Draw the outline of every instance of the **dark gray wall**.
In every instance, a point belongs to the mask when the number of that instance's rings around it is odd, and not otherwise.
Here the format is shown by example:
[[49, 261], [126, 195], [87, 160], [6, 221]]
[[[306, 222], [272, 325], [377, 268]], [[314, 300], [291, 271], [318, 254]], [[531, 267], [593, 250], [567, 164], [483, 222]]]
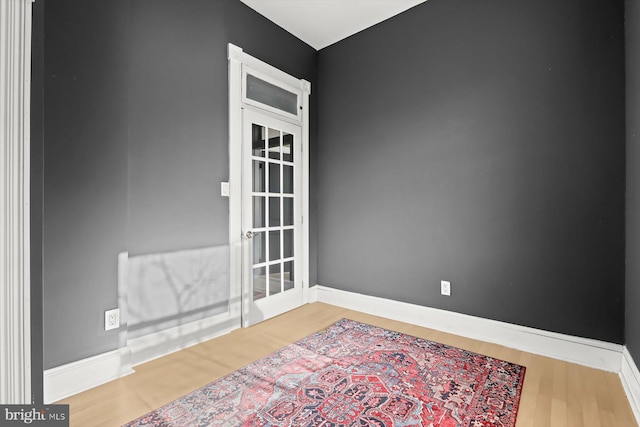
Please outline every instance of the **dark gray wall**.
[[[316, 85], [317, 52], [236, 0], [148, 0], [90, 1], [55, 0], [45, 2], [44, 91], [44, 218], [44, 368], [50, 368], [117, 348], [117, 333], [103, 331], [103, 310], [117, 306], [117, 255], [124, 250], [133, 255], [173, 251], [228, 243], [228, 199], [219, 196], [219, 182], [228, 180], [227, 42], [233, 42], [251, 54]], [[311, 144], [315, 143], [315, 122], [312, 127]]]
[[130, 223], [129, 250], [131, 255], [158, 253], [181, 249], [228, 244], [228, 199], [219, 195], [220, 182], [228, 180], [227, 99], [227, 70], [223, 2], [200, 0], [183, 2], [171, 0], [134, 0], [132, 4], [130, 119]]
[[43, 133], [44, 67], [44, 2], [33, 2], [33, 12], [31, 98], [31, 133], [30, 160], [31, 164], [30, 189], [30, 238], [31, 252], [30, 256], [31, 278], [31, 287], [30, 291], [31, 307], [31, 381], [32, 403], [37, 404], [43, 404], [43, 371], [44, 367], [43, 354], [43, 283], [42, 279], [43, 259], [43, 166]]
[[[102, 310], [116, 305], [116, 255], [123, 250], [136, 254], [194, 248], [227, 242], [228, 202], [219, 196], [219, 181], [228, 179], [226, 43], [233, 42], [252, 54], [313, 84], [312, 104], [322, 95], [318, 108], [312, 108], [312, 281], [336, 287], [556, 331], [616, 342], [623, 342], [624, 250], [624, 103], [622, 2], [598, 1], [533, 2], [434, 0], [320, 52], [318, 69], [315, 51], [235, 0], [207, 1], [54, 1], [45, 2], [45, 19], [35, 21], [35, 32], [44, 29], [44, 101], [32, 108], [43, 110], [43, 164], [32, 175], [43, 174], [44, 367], [49, 368], [116, 348], [116, 335], [102, 331]], [[627, 339], [637, 359], [639, 321], [629, 309]], [[438, 288], [441, 278], [453, 281], [453, 296], [441, 298]], [[631, 265], [627, 282], [629, 301], [640, 303], [635, 290]], [[317, 271], [314, 263], [316, 234], [319, 246]], [[315, 144], [319, 122], [322, 145]]]
[[297, 77], [316, 81], [316, 51], [236, 0], [219, 1], [201, 0], [180, 1], [172, 0], [133, 0], [132, 5], [130, 120], [130, 223], [129, 252], [133, 255], [228, 244], [228, 199], [219, 195], [220, 182], [228, 180], [228, 146], [227, 43], [232, 42], [251, 54]]
[[626, 243], [626, 346], [636, 362], [640, 360], [640, 2], [636, 0], [626, 0], [626, 54], [627, 116], [627, 197], [626, 216], [627, 222]]
[[[318, 282], [336, 288], [549, 330], [618, 343], [624, 342], [624, 21], [623, 1], [583, 0], [479, 1], [471, 0], [431, 0], [396, 17], [320, 51], [319, 74], [320, 78], [318, 168]], [[439, 296], [440, 279], [452, 281], [452, 297]]]
[[127, 188], [128, 82], [129, 0], [84, 1], [50, 1], [45, 3], [44, 84], [44, 239], [43, 281], [44, 285], [44, 367], [49, 368], [117, 348], [117, 333], [104, 331], [104, 309], [116, 307], [117, 253], [127, 250]]

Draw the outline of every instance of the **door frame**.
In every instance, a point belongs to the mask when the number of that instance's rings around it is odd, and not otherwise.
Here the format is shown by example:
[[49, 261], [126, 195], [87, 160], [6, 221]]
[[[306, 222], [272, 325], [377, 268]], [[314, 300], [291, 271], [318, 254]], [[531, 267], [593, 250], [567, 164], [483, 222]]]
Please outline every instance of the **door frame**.
[[[231, 301], [235, 305], [244, 303], [244, 298], [249, 297], [242, 284], [242, 258], [243, 254], [242, 223], [242, 169], [243, 107], [256, 108], [254, 105], [245, 104], [243, 86], [244, 71], [250, 69], [259, 73], [261, 77], [276, 85], [293, 88], [300, 92], [301, 113], [296, 117], [287, 114], [277, 115], [280, 119], [301, 125], [302, 173], [302, 257], [302, 304], [309, 303], [309, 96], [311, 92], [311, 83], [303, 79], [298, 79], [244, 52], [241, 47], [228, 43], [229, 129], [229, 223], [230, 263], [230, 278], [234, 296], [239, 296], [239, 301]], [[267, 108], [263, 110], [268, 114], [276, 114]], [[246, 326], [246, 317], [242, 317], [242, 325]], [[242, 307], [243, 316], [247, 307]]]

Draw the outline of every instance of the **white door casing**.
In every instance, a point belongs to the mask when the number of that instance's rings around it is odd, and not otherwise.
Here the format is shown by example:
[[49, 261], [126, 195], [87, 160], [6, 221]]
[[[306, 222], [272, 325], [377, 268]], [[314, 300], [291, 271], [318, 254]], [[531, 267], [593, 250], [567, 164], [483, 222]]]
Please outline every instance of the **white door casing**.
[[[309, 130], [309, 105], [310, 83], [287, 74], [245, 53], [237, 46], [229, 44], [228, 48], [229, 70], [229, 146], [230, 160], [229, 183], [230, 209], [229, 232], [231, 262], [230, 271], [232, 285], [240, 287], [242, 294], [243, 327], [277, 314], [277, 309], [263, 307], [263, 303], [253, 304], [253, 295], [251, 266], [248, 261], [252, 255], [252, 240], [247, 238], [247, 231], [254, 231], [248, 225], [252, 216], [251, 197], [252, 188], [246, 189], [251, 181], [250, 173], [242, 163], [250, 164], [249, 156], [243, 156], [243, 137], [251, 125], [245, 125], [245, 118], [249, 120], [267, 121], [276, 129], [290, 129], [291, 124], [299, 129], [300, 164], [296, 185], [299, 189], [299, 210], [295, 212], [299, 220], [299, 249], [295, 248], [296, 270], [300, 272], [295, 275], [300, 284], [299, 305], [308, 302], [309, 274], [309, 246], [308, 242], [309, 230], [308, 218], [309, 214]], [[278, 88], [282, 88], [289, 94], [297, 94], [297, 108], [283, 111], [247, 97], [247, 75], [255, 76], [268, 84]], [[291, 302], [282, 302], [282, 310], [293, 308]], [[243, 190], [243, 175], [246, 182]]]

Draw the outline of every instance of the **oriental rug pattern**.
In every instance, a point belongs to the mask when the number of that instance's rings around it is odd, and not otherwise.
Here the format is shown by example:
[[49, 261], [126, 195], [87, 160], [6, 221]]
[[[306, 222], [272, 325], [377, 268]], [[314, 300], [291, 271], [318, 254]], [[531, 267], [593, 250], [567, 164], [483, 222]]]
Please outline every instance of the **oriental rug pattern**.
[[325, 330], [311, 335], [129, 423], [126, 427], [238, 426], [247, 427], [303, 426], [308, 427], [399, 427], [412, 426], [447, 427], [514, 427], [526, 368], [522, 366], [415, 337], [346, 319], [342, 319]]

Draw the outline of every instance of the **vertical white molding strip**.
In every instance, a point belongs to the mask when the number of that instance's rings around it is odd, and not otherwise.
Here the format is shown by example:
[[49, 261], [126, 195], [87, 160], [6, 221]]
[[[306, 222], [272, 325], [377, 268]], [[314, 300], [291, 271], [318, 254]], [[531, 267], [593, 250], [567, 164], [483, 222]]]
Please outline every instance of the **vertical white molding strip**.
[[0, 156], [0, 257], [0, 353], [0, 402], [4, 404], [31, 404], [30, 297], [30, 190], [30, 83], [31, 61], [31, 0], [0, 0], [0, 137], [1, 141]]
[[242, 82], [241, 63], [242, 49], [229, 43], [228, 48], [229, 122], [229, 233], [230, 255], [230, 281], [231, 285], [230, 298], [230, 313], [232, 317], [241, 319], [245, 316], [246, 304], [245, 298], [248, 298], [242, 286], [242, 269], [240, 268], [242, 257], [241, 223], [242, 213], [242, 171], [240, 166], [242, 157], [241, 143], [242, 133], [241, 98]]
[[311, 91], [311, 83], [305, 80], [301, 80], [300, 84], [302, 91], [302, 133], [302, 139], [303, 175], [302, 179], [303, 191], [303, 222], [302, 226], [303, 232], [303, 285], [303, 303], [308, 303], [310, 300], [309, 294], [310, 284], [310, 220], [310, 176], [309, 178], [310, 168], [309, 115], [310, 106], [309, 99]]

